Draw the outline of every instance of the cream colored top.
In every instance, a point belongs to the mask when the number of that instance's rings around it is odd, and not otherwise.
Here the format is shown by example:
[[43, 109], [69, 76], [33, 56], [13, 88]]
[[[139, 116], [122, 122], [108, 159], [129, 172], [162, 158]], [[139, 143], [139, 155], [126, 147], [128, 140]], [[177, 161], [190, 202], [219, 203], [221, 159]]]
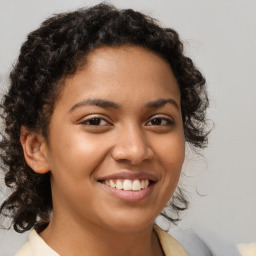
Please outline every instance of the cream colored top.
[[[39, 236], [35, 230], [32, 230], [29, 235], [29, 239], [27, 243], [14, 255], [17, 256], [60, 256], [60, 255], [47, 245], [43, 239]], [[170, 235], [157, 226], [155, 224], [154, 229], [158, 236], [160, 243], [165, 254], [165, 256], [188, 256], [188, 255], [179, 243]]]
[[241, 253], [242, 256], [255, 256], [256, 254], [256, 243], [248, 243], [250, 244], [240, 243], [242, 244], [238, 244], [238, 248], [240, 253]]

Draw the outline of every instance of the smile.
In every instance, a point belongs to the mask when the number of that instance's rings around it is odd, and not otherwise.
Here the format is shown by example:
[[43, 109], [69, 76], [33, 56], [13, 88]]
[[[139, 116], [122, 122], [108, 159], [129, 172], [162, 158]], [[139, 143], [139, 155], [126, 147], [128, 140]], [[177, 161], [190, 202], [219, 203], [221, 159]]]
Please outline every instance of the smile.
[[140, 180], [138, 179], [133, 180], [127, 179], [110, 179], [108, 180], [104, 180], [103, 183], [104, 184], [109, 187], [114, 188], [118, 189], [116, 190], [134, 191], [138, 191], [142, 190], [146, 188], [150, 185], [150, 181], [147, 179]]
[[158, 181], [158, 177], [154, 174], [145, 172], [139, 172], [124, 171], [116, 173], [105, 176], [102, 176], [97, 179], [98, 183], [102, 185], [102, 189], [119, 200], [130, 203], [138, 202], [149, 197]]

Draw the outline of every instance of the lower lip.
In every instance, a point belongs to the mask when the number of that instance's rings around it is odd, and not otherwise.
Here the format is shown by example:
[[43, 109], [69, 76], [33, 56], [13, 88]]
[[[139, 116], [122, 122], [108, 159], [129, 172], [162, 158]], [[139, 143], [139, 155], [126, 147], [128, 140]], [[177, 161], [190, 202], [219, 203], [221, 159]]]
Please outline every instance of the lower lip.
[[134, 191], [118, 190], [118, 189], [107, 186], [105, 184], [101, 183], [99, 184], [102, 184], [103, 188], [109, 192], [114, 196], [118, 198], [123, 201], [128, 202], [137, 202], [142, 200], [146, 198], [152, 191], [155, 184], [155, 183], [150, 184], [147, 188], [138, 191]]

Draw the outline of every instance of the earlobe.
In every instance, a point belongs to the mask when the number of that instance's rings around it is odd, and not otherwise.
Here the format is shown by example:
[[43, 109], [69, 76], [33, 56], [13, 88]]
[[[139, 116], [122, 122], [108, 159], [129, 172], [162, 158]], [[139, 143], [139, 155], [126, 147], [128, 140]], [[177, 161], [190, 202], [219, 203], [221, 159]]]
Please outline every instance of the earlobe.
[[40, 134], [33, 132], [29, 131], [24, 125], [21, 129], [20, 134], [20, 141], [23, 149], [25, 161], [36, 173], [43, 174], [48, 172], [49, 170], [49, 166], [47, 161], [47, 157], [46, 144], [44, 137]]

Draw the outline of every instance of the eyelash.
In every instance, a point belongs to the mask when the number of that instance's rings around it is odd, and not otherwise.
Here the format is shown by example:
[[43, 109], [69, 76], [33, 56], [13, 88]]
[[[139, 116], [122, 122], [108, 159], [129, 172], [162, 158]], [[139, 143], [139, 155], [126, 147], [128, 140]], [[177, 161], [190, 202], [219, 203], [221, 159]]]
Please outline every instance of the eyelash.
[[162, 117], [154, 117], [148, 122], [147, 123], [154, 121], [159, 121], [159, 119], [161, 123], [163, 120], [165, 123], [164, 125], [156, 124], [155, 125], [153, 124], [152, 126], [165, 126], [174, 125], [174, 121], [168, 118]]
[[[99, 122], [103, 121], [108, 124], [107, 125], [107, 126], [112, 125], [110, 123], [103, 118], [98, 117], [94, 117], [89, 119], [88, 119], [82, 122], [82, 124], [84, 124], [92, 126], [106, 126], [106, 125], [102, 125], [96, 124]], [[95, 124], [91, 124], [88, 122], [95, 122], [97, 123]]]
[[[89, 119], [88, 119], [82, 122], [82, 124], [93, 126], [110, 126], [111, 124], [103, 118], [99, 117], [94, 117]], [[158, 122], [158, 124], [153, 124], [150, 126], [167, 126], [174, 125], [174, 121], [168, 118], [162, 117], [152, 117], [151, 120], [146, 123], [147, 124], [153, 121], [154, 121]], [[100, 124], [102, 121], [106, 123], [107, 124], [100, 125]], [[162, 123], [164, 120], [165, 124], [160, 124], [159, 125], [159, 120]], [[95, 122], [93, 123], [89, 124], [91, 123], [89, 122]]]

